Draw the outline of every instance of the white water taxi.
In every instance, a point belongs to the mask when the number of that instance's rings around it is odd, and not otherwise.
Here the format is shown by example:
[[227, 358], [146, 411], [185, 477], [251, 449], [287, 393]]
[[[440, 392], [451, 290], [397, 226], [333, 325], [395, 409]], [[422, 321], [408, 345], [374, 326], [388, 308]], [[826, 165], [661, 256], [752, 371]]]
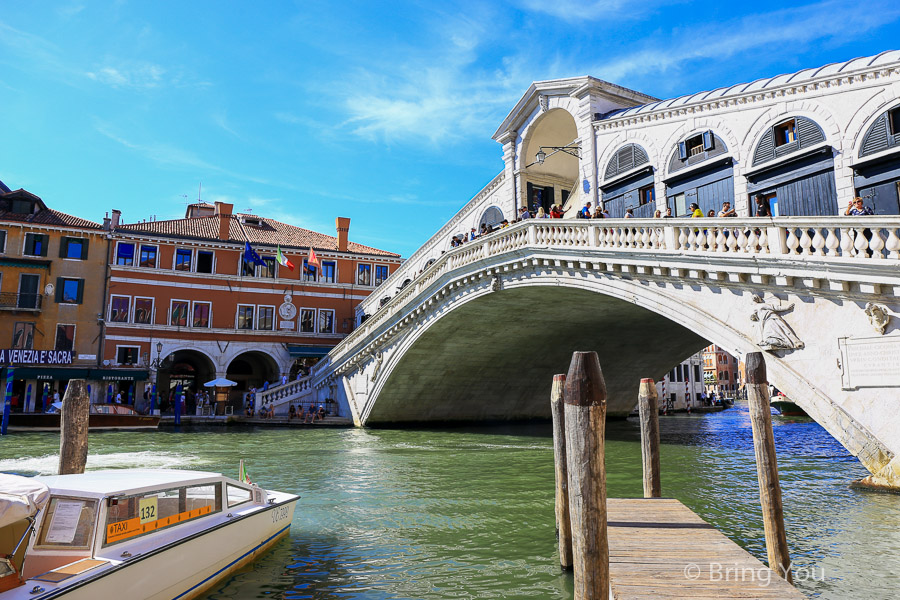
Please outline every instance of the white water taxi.
[[0, 600], [40, 599], [92, 600], [109, 598], [185, 600], [199, 596], [218, 581], [260, 555], [288, 533], [299, 496], [271, 491], [214, 473], [192, 471], [126, 469], [87, 472], [83, 474], [28, 478], [0, 474]]

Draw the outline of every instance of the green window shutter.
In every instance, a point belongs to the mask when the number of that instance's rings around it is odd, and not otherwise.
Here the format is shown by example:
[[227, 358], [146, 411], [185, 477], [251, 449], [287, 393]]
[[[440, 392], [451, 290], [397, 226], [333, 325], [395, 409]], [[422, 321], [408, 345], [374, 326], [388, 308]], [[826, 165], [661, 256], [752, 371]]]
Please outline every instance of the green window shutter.
[[78, 281], [78, 288], [76, 302], [78, 304], [82, 304], [83, 300], [84, 284], [84, 279]]
[[49, 236], [47, 235], [42, 235], [42, 251], [41, 256], [47, 257], [48, 253], [49, 241]]
[[57, 277], [56, 282], [55, 297], [55, 301], [59, 304], [62, 300], [63, 288], [63, 277]]
[[59, 257], [62, 258], [66, 258], [68, 249], [69, 238], [67, 237], [60, 238]]
[[88, 256], [89, 238], [85, 237], [86, 238], [82, 238], [82, 247], [81, 260], [87, 260]]

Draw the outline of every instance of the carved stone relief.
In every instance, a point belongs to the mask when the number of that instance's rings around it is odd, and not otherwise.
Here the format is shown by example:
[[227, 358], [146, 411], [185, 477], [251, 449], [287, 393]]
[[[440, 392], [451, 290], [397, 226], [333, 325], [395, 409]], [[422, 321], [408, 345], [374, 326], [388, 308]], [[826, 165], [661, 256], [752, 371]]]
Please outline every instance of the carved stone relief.
[[750, 316], [750, 320], [759, 322], [759, 340], [756, 344], [762, 349], [768, 351], [802, 349], [805, 345], [798, 337], [791, 328], [778, 313], [785, 312], [793, 308], [793, 304], [782, 305], [780, 301], [766, 302], [760, 294], [753, 294], [752, 298], [754, 303]]
[[885, 306], [870, 302], [866, 304], [865, 311], [870, 323], [877, 332], [883, 335], [889, 323], [891, 316]]

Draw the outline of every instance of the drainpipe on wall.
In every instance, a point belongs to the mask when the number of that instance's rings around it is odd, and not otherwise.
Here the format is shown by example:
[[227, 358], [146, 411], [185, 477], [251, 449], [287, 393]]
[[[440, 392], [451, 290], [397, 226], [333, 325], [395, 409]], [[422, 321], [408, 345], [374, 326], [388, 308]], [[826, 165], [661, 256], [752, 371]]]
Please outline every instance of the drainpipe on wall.
[[[111, 274], [111, 268], [110, 268], [113, 237], [113, 233], [114, 229], [111, 222], [104, 218], [104, 224], [107, 228], [106, 240], [107, 240], [105, 272], [103, 291], [100, 302], [100, 310], [98, 314], [98, 321], [100, 328], [100, 333], [98, 337], [98, 349], [96, 357], [96, 366], [101, 368], [104, 354], [105, 334], [106, 323], [105, 320], [106, 312], [107, 296]], [[114, 219], [117, 223], [119, 219], [114, 217], [118, 211], [113, 211]]]

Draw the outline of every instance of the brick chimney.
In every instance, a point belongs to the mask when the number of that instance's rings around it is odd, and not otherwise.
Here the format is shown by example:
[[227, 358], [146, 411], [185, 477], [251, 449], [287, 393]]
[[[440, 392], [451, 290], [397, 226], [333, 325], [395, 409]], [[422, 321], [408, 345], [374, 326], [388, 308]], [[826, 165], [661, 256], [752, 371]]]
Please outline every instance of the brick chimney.
[[225, 203], [217, 201], [215, 204], [215, 213], [219, 218], [219, 240], [228, 240], [230, 236], [230, 222], [233, 209], [233, 204]]
[[342, 217], [336, 217], [336, 226], [338, 245], [338, 251], [346, 252], [348, 248], [348, 237], [350, 221], [350, 218]]
[[112, 212], [112, 216], [110, 225], [111, 229], [115, 229], [119, 226], [121, 218], [121, 210], [113, 209]]

